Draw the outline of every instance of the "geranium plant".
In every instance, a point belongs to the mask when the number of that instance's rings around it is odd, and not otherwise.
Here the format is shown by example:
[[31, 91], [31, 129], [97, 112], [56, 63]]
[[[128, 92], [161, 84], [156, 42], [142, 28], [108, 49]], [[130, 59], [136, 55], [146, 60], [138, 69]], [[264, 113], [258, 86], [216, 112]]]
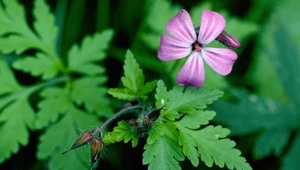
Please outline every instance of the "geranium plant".
[[[299, 36], [293, 26], [298, 24], [297, 12], [290, 15], [289, 12], [297, 11], [298, 4], [291, 0], [286, 1], [269, 9], [272, 3], [253, 1], [248, 9], [249, 15], [242, 11], [245, 7], [236, 9], [223, 2], [202, 2], [196, 3], [163, 0], [93, 1], [0, 0], [0, 169], [47, 169], [54, 170], [77, 169], [131, 169], [168, 170], [217, 168], [247, 170], [263, 167], [287, 170], [298, 168], [299, 142], [299, 85], [297, 77], [299, 51], [297, 47]], [[270, 164], [274, 159], [278, 160], [278, 164]], [[270, 157], [265, 161], [255, 161]], [[287, 12], [283, 9], [295, 9]], [[266, 21], [264, 26], [260, 21]]]

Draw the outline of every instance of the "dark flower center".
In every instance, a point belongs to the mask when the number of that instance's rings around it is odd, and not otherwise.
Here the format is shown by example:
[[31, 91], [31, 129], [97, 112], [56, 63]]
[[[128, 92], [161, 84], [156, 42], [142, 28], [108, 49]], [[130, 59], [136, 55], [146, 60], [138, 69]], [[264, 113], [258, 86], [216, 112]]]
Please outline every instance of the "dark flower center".
[[200, 52], [202, 47], [203, 47], [202, 44], [201, 44], [197, 41], [193, 43], [192, 46], [192, 51]]

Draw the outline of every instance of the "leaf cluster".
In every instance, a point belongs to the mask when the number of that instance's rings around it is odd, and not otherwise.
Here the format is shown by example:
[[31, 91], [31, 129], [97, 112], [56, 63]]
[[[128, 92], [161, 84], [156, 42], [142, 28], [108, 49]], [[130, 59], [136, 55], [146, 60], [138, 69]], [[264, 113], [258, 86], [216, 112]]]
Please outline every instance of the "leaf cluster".
[[[67, 54], [67, 61], [65, 62], [58, 52], [56, 44], [58, 43], [58, 28], [55, 24], [55, 18], [50, 8], [44, 0], [35, 0], [33, 4], [33, 9], [32, 13], [34, 20], [31, 27], [26, 18], [26, 12], [22, 4], [15, 0], [2, 0], [0, 7], [0, 50], [3, 54], [0, 59], [0, 131], [3, 137], [0, 140], [0, 163], [9, 158], [14, 153], [18, 152], [21, 146], [26, 146], [29, 142], [30, 132], [36, 130], [43, 130], [39, 140], [37, 158], [41, 160], [47, 160], [48, 168], [57, 170], [60, 169], [85, 169], [90, 166], [86, 158], [88, 153], [80, 151], [63, 157], [60, 155], [76, 137], [76, 133], [80, 133], [79, 129], [84, 129], [99, 125], [99, 117], [107, 116], [112, 112], [106, 94], [107, 90], [104, 84], [107, 80], [104, 67], [101, 63], [106, 57], [106, 52], [113, 35], [113, 30], [106, 30], [100, 33], [85, 37], [80, 45], [73, 45]], [[30, 85], [23, 86], [16, 78], [15, 69], [37, 78], [38, 81]]]
[[113, 88], [109, 89], [108, 93], [114, 97], [119, 99], [124, 100], [132, 101], [136, 99], [147, 99], [147, 94], [149, 93], [155, 88], [156, 84], [156, 80], [149, 82], [145, 83], [145, 77], [143, 73], [130, 50], [128, 50], [126, 54], [126, 57], [124, 67], [124, 75], [121, 79], [122, 83], [124, 86], [124, 88]]
[[[200, 159], [209, 167], [215, 164], [222, 168], [226, 165], [230, 169], [252, 169], [242, 156], [239, 150], [234, 148], [235, 142], [225, 137], [229, 134], [229, 130], [220, 126], [207, 125], [217, 114], [213, 111], [203, 110], [224, 94], [218, 90], [211, 90], [204, 87], [196, 89], [194, 88], [187, 88], [175, 86], [174, 88], [168, 91], [163, 81], [159, 80], [157, 84], [155, 96], [156, 102], [156, 108], [160, 108], [158, 118], [151, 122], [151, 127], [148, 133], [147, 141], [144, 147], [143, 160], [143, 164], [149, 164], [148, 169], [181, 169], [180, 164], [186, 157], [195, 167], [199, 166]], [[126, 121], [120, 121], [113, 131], [106, 134], [102, 140], [106, 143], [113, 143], [123, 141], [126, 143], [131, 141], [133, 147], [137, 146], [140, 135], [137, 130], [136, 125]], [[138, 65], [133, 58], [131, 53], [127, 53], [124, 69], [125, 68], [124, 74], [128, 77], [139, 76], [143, 76], [140, 70], [137, 71]], [[138, 84], [138, 80], [132, 77], [130, 85]], [[128, 81], [122, 81], [124, 86], [128, 86]], [[119, 95], [125, 96], [114, 92], [113, 96]], [[133, 86], [137, 88], [142, 86]]]

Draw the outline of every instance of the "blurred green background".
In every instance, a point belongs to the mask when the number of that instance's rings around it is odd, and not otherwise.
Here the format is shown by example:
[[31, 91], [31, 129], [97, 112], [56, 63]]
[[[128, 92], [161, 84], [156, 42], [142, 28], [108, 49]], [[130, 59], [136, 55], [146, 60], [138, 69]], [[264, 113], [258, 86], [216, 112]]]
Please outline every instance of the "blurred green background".
[[[55, 16], [55, 21], [59, 31], [59, 35], [56, 48], [63, 61], [66, 61], [68, 51], [74, 43], [80, 43], [84, 36], [110, 28], [114, 30], [115, 34], [108, 50], [104, 65], [108, 76], [107, 87], [117, 87], [123, 72], [122, 67], [126, 50], [130, 49], [134, 54], [148, 80], [160, 78], [164, 80], [169, 87], [175, 85], [175, 78], [184, 61], [176, 62], [162, 62], [156, 57], [160, 34], [166, 33], [165, 26], [169, 19], [175, 15], [179, 9], [183, 8], [190, 12], [194, 25], [199, 26], [202, 9], [211, 9], [224, 15], [227, 22], [225, 29], [228, 33], [236, 37], [241, 42], [241, 48], [236, 50], [238, 57], [231, 74], [225, 77], [218, 75], [206, 66], [206, 81], [204, 86], [211, 88], [217, 88], [225, 92], [225, 96], [210, 108], [217, 111], [217, 116], [213, 122], [223, 125], [231, 130], [231, 138], [236, 141], [238, 147], [254, 169], [273, 170], [297, 170], [300, 166], [300, 111], [300, 80], [299, 76], [300, 60], [300, 0], [228, 0], [224, 1], [216, 0], [190, 1], [180, 0], [62, 0], [47, 0]], [[142, 166], [143, 140], [136, 148], [132, 149], [130, 144], [113, 144], [107, 147], [105, 158], [100, 160], [98, 169], [147, 169], [147, 166]], [[37, 160], [36, 155], [39, 135], [43, 134], [43, 130], [30, 131], [29, 145], [21, 146], [19, 150], [0, 164], [0, 169], [48, 169], [47, 160]], [[17, 78], [23, 85], [29, 85], [39, 81], [35, 78], [22, 72], [14, 70]], [[33, 19], [31, 11], [33, 7], [33, 1], [27, 0], [19, 1], [25, 6], [28, 22], [32, 23]], [[182, 169], [208, 169], [204, 164], [197, 168], [193, 168], [189, 162], [182, 162]], [[113, 100], [112, 105], [119, 106], [118, 102]], [[214, 45], [223, 47], [216, 41]], [[213, 165], [212, 169], [220, 169]], [[6, 62], [11, 60], [5, 57]]]

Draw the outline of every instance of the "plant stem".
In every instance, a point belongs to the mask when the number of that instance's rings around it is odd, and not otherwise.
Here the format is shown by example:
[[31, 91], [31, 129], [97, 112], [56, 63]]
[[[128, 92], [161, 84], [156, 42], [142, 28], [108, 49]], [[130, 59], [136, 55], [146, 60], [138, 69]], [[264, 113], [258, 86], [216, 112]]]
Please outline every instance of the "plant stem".
[[103, 135], [102, 131], [103, 133], [103, 129], [113, 121], [117, 119], [118, 117], [127, 112], [131, 110], [137, 109], [141, 109], [145, 107], [144, 106], [138, 105], [134, 106], [133, 106], [125, 108], [121, 110], [114, 115], [103, 123], [100, 127], [96, 128], [94, 132], [96, 132], [96, 131], [100, 133], [100, 137], [101, 139]]
[[27, 97], [32, 93], [46, 86], [55, 84], [63, 82], [68, 80], [70, 78], [65, 76], [63, 77], [55, 78], [49, 81], [38, 84], [28, 87], [24, 87], [20, 89], [20, 90], [13, 93], [7, 96], [0, 101], [0, 108], [3, 107], [12, 101], [22, 97]]

